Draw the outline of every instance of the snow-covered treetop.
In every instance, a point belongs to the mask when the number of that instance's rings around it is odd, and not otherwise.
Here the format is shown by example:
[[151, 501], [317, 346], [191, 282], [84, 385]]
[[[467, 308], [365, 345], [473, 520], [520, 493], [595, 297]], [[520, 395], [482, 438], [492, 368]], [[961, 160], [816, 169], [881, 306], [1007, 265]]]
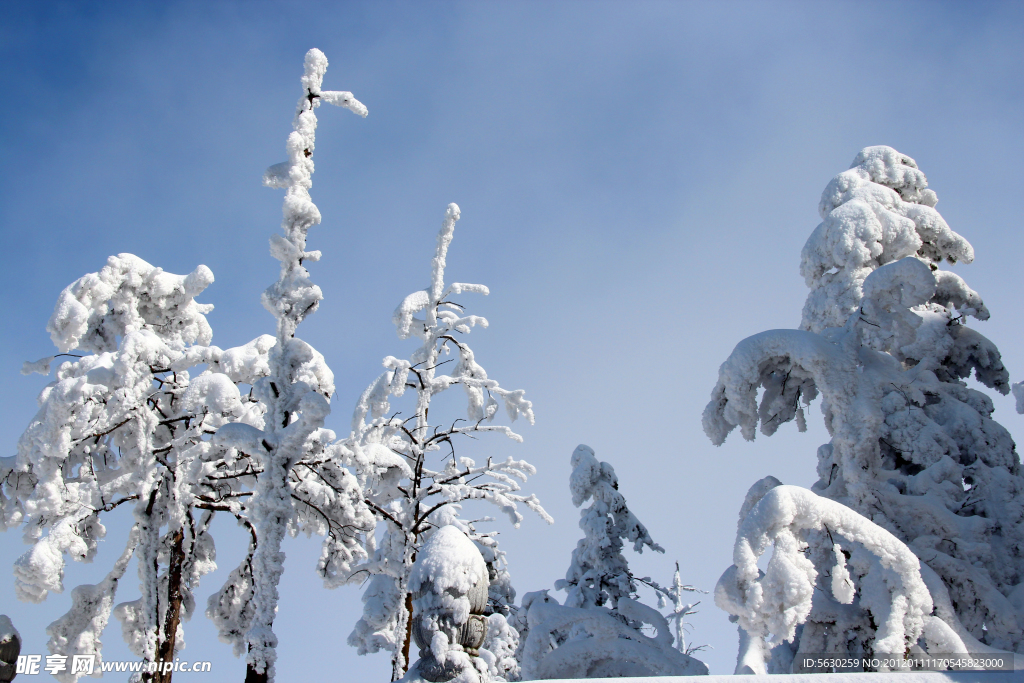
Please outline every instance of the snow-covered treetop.
[[[864, 278], [879, 266], [912, 256], [934, 267], [942, 260], [972, 262], [974, 257], [973, 248], [964, 238], [952, 231], [935, 208], [938, 196], [927, 187], [927, 180], [913, 159], [885, 145], [864, 148], [856, 157], [850, 169], [834, 177], [822, 194], [818, 209], [823, 220], [809, 238], [802, 251], [801, 273], [811, 291], [804, 306], [802, 327], [817, 333], [827, 327], [841, 327], [859, 306]], [[939, 275], [941, 295], [947, 289], [959, 292], [968, 299], [976, 295], [953, 273], [944, 272]], [[964, 311], [980, 319], [987, 319], [988, 311], [978, 302], [964, 301], [971, 311]]]
[[264, 293], [263, 304], [278, 319], [279, 339], [291, 338], [298, 324], [317, 309], [322, 293], [319, 287], [311, 282], [303, 261], [317, 262], [322, 254], [318, 251], [306, 251], [307, 230], [321, 222], [321, 215], [309, 195], [314, 167], [315, 134], [317, 121], [314, 111], [322, 101], [347, 108], [365, 118], [368, 109], [348, 92], [322, 91], [321, 86], [329, 62], [320, 50], [313, 48], [307, 52], [302, 83], [305, 95], [299, 102], [293, 124], [294, 129], [285, 142], [289, 160], [271, 166], [264, 175], [263, 181], [268, 187], [285, 189], [283, 235], [274, 235], [271, 241], [271, 255], [281, 261], [281, 278]]
[[[365, 117], [368, 110], [348, 93], [321, 90], [328, 63], [323, 53], [315, 48], [307, 52], [301, 81], [303, 92], [297, 104], [292, 130], [286, 141], [287, 161], [270, 166], [262, 180], [268, 187], [284, 189], [282, 232], [270, 239], [270, 254], [280, 262], [279, 278], [262, 295], [263, 306], [276, 317], [276, 339], [268, 351], [267, 374], [253, 385], [253, 394], [267, 409], [263, 428], [244, 424], [224, 425], [214, 436], [213, 443], [244, 453], [259, 453], [263, 464], [249, 510], [253, 526], [255, 546], [249, 575], [245, 570], [235, 574], [239, 591], [252, 589], [251, 618], [246, 634], [249, 675], [257, 680], [274, 681], [277, 638], [272, 629], [278, 602], [277, 586], [284, 570], [281, 543], [287, 530], [325, 534], [324, 550], [340, 572], [364, 556], [359, 536], [372, 528], [373, 518], [363, 503], [356, 479], [326, 450], [336, 435], [323, 427], [334, 391], [334, 376], [321, 354], [295, 334], [299, 324], [317, 310], [323, 296], [303, 264], [320, 260], [320, 251], [307, 251], [308, 230], [321, 222], [321, 215], [310, 195], [317, 123], [315, 110], [323, 100]], [[229, 638], [234, 639], [244, 626], [227, 587], [210, 607]]]
[[205, 317], [214, 307], [210, 304], [199, 304], [193, 299], [214, 281], [213, 273], [202, 264], [187, 276], [181, 276], [168, 273], [129, 253], [108, 257], [107, 265], [98, 272], [83, 276], [62, 291], [47, 327], [55, 344], [63, 354], [75, 348], [96, 353], [110, 352], [117, 349], [117, 339], [133, 331], [148, 329], [156, 331], [164, 342], [181, 348], [188, 343], [210, 344], [212, 331]]

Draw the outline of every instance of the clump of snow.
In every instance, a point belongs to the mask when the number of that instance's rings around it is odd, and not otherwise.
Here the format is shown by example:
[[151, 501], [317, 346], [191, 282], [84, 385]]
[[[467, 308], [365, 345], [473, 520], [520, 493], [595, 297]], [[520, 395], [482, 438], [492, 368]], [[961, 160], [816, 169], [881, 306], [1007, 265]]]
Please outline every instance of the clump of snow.
[[971, 263], [974, 257], [972, 246], [949, 227], [934, 208], [937, 198], [914, 160], [887, 146], [867, 147], [857, 155], [850, 169], [836, 176], [823, 191], [818, 210], [823, 220], [803, 247], [800, 271], [811, 291], [804, 308], [802, 327], [817, 333], [827, 327], [841, 327], [859, 306], [864, 279], [876, 267], [912, 256], [933, 264], [942, 261]]
[[421, 548], [409, 576], [409, 589], [413, 595], [413, 634], [421, 648], [420, 659], [412, 668], [434, 680], [489, 681], [487, 662], [471, 657], [485, 642], [488, 621], [481, 616], [487, 603], [488, 576], [485, 561], [476, 545], [454, 525], [440, 527]]
[[[805, 556], [809, 544], [803, 531], [822, 530], [856, 544], [876, 559], [859, 562], [868, 569], [861, 578], [866, 587], [861, 600], [880, 628], [866, 651], [878, 654], [900, 655], [921, 636], [926, 618], [933, 611], [931, 596], [920, 575], [918, 557], [892, 534], [846, 507], [801, 488], [782, 485], [769, 490], [752, 509], [739, 529], [734, 550], [734, 565], [723, 574], [715, 591], [716, 604], [738, 619], [740, 626], [754, 638], [768, 638], [768, 646], [795, 639], [797, 627], [805, 622], [810, 613], [817, 579], [813, 562]], [[833, 593], [841, 604], [850, 604], [853, 599], [852, 581], [843, 561], [833, 566], [839, 570], [832, 578]], [[759, 570], [757, 560], [770, 545], [775, 548], [766, 573]], [[840, 558], [844, 558], [839, 543], [829, 548]], [[762, 662], [762, 668], [736, 673], [767, 673]]]
[[431, 604], [429, 608], [450, 610], [457, 625], [467, 621], [471, 608], [469, 594], [474, 587], [487, 583], [487, 572], [483, 557], [475, 545], [455, 526], [446, 526], [437, 530], [422, 547], [409, 575], [409, 589], [414, 592], [422, 591], [427, 593], [421, 600], [429, 601], [436, 598], [440, 601], [437, 605]]
[[148, 327], [161, 329], [162, 335], [179, 344], [192, 343], [209, 344], [213, 332], [204, 316], [213, 309], [213, 305], [196, 303], [193, 299], [214, 281], [212, 272], [202, 264], [187, 276], [172, 275], [131, 254], [121, 254], [109, 257], [106, 266], [97, 273], [86, 275], [70, 285], [61, 293], [47, 328], [55, 345], [63, 354], [74, 348], [99, 353], [116, 349], [116, 339], [130, 332]]

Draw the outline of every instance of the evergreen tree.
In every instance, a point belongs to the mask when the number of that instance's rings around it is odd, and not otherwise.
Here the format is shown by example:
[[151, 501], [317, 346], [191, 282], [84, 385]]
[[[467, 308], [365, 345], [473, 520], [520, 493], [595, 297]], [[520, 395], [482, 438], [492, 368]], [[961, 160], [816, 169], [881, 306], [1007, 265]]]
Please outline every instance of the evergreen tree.
[[[672, 633], [667, 620], [656, 610], [639, 602], [637, 594], [638, 582], [650, 585], [662, 598], [673, 594], [650, 580], [633, 576], [622, 550], [625, 541], [631, 542], [636, 553], [646, 548], [659, 552], [665, 552], [653, 540], [645, 527], [628, 508], [612, 465], [597, 460], [591, 447], [580, 444], [572, 454], [570, 482], [573, 504], [578, 507], [591, 500], [591, 505], [581, 511], [580, 527], [585, 533], [575, 549], [565, 579], [556, 582], [555, 588], [568, 592], [563, 606], [544, 592], [525, 595], [523, 607], [528, 611], [524, 642], [520, 652], [525, 679], [548, 678], [591, 678], [633, 676], [696, 675], [708, 673], [707, 666], [684, 651], [672, 647]], [[656, 632], [653, 638], [643, 632], [645, 625], [653, 627]]]
[[[742, 341], [721, 368], [718, 382], [704, 416], [704, 431], [718, 445], [736, 425], [750, 441], [758, 425], [767, 436], [792, 419], [805, 429], [804, 409], [819, 392], [831, 441], [819, 448], [815, 493], [849, 507], [909, 547], [920, 560], [925, 580], [933, 572], [941, 581], [927, 581], [936, 606], [948, 599], [951, 609], [936, 612], [972, 652], [989, 647], [1020, 651], [1024, 645], [1024, 484], [1015, 445], [1007, 431], [991, 419], [993, 401], [964, 381], [970, 377], [1005, 395], [1011, 388], [996, 345], [967, 325], [967, 317], [986, 321], [990, 315], [980, 296], [955, 273], [938, 269], [941, 260], [971, 262], [974, 256], [971, 244], [950, 229], [935, 208], [937, 198], [913, 160], [887, 147], [868, 147], [858, 155], [850, 169], [831, 180], [818, 207], [823, 219], [803, 249], [801, 271], [810, 289], [800, 330], [768, 331]], [[889, 602], [872, 599], [867, 581], [872, 562], [856, 550], [849, 556], [852, 582], [858, 586], [849, 606], [818, 596], [790, 645], [780, 645], [772, 659], [784, 669], [798, 652], [871, 652], [883, 640]], [[822, 582], [836, 564], [837, 542], [823, 522], [800, 531], [799, 539]], [[907, 648], [917, 647], [917, 636], [908, 636]]]

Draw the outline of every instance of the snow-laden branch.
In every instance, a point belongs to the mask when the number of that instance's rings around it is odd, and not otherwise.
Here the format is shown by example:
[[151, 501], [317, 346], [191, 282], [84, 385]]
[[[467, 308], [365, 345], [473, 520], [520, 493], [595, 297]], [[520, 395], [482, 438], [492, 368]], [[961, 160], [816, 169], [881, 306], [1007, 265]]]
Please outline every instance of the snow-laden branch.
[[[858, 545], [872, 555], [880, 565], [881, 577], [870, 576], [871, 587], [888, 593], [888, 600], [872, 594], [862, 598], [879, 627], [870, 646], [875, 654], [900, 656], [920, 638], [933, 606], [930, 594], [921, 577], [917, 556], [892, 534], [845, 506], [795, 486], [778, 486], [768, 491], [753, 507], [739, 527], [733, 554], [734, 564], [722, 575], [715, 592], [716, 605], [738, 618], [740, 626], [754, 638], [764, 638], [771, 634], [776, 641], [793, 640], [797, 626], [804, 622], [810, 613], [817, 576], [813, 563], [803, 554], [807, 547], [804, 530], [828, 530], [831, 534]], [[852, 586], [839, 543], [832, 545], [838, 561], [833, 572], [832, 590], [838, 602], [849, 605], [853, 600]], [[757, 560], [770, 546], [775, 547], [767, 571], [763, 573], [758, 569]], [[763, 668], [752, 673], [766, 673]]]

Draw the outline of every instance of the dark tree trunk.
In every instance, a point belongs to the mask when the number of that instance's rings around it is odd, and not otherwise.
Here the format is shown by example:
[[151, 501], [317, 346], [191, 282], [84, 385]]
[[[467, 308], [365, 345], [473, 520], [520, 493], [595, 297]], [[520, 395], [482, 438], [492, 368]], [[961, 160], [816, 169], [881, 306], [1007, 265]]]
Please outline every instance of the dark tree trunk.
[[267, 683], [268, 679], [267, 672], [259, 673], [255, 670], [251, 664], [247, 664], [246, 675], [244, 683]]
[[179, 529], [175, 534], [169, 560], [167, 604], [163, 628], [158, 637], [156, 660], [157, 671], [143, 674], [142, 680], [148, 683], [172, 683], [173, 670], [165, 670], [164, 662], [173, 663], [177, 630], [180, 622], [182, 597], [181, 589], [182, 575], [182, 567], [185, 557], [183, 549], [183, 530]]

